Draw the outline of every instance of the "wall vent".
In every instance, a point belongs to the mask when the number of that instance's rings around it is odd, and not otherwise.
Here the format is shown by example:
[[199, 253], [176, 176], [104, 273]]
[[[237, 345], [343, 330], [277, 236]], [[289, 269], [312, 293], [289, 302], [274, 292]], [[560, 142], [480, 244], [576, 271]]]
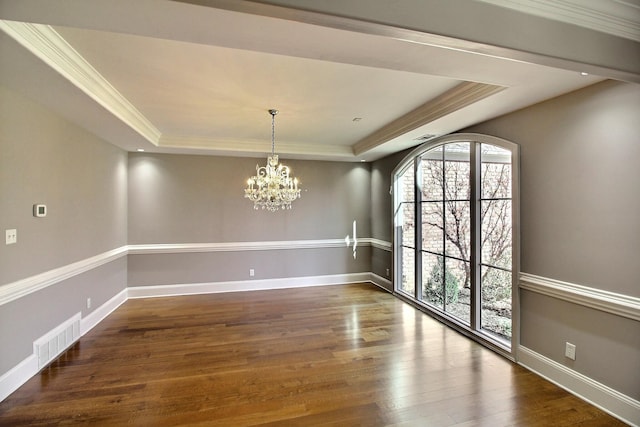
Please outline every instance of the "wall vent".
[[78, 313], [71, 318], [67, 320], [34, 342], [34, 353], [38, 360], [38, 370], [42, 369], [73, 344], [80, 338], [80, 327], [81, 313]]

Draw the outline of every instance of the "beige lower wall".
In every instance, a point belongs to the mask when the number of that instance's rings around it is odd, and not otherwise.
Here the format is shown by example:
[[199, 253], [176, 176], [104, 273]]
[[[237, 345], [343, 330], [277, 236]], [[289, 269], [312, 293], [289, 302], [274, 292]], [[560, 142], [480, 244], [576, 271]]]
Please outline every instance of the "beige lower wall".
[[[83, 319], [127, 287], [127, 260], [125, 255], [113, 261], [54, 284], [38, 291], [19, 298], [0, 306], [0, 340], [3, 344], [0, 348], [0, 377], [33, 353], [33, 342], [77, 313], [81, 313]], [[87, 298], [91, 298], [91, 308], [87, 308]]]
[[387, 288], [388, 291], [393, 292], [392, 282], [393, 272], [392, 268], [393, 264], [392, 259], [392, 252], [389, 250], [373, 247], [371, 250], [371, 272], [389, 281], [389, 285]]
[[[371, 247], [358, 247], [355, 260], [351, 248], [345, 247], [337, 248], [300, 249], [257, 251], [147, 254], [129, 255], [128, 268], [128, 286], [143, 286], [206, 283], [290, 278], [371, 272]], [[254, 276], [250, 277], [250, 269], [254, 269]]]
[[[640, 401], [640, 322], [548, 296], [521, 289], [521, 344], [592, 379], [632, 398]], [[566, 358], [564, 354], [566, 341], [576, 345], [576, 361]]]

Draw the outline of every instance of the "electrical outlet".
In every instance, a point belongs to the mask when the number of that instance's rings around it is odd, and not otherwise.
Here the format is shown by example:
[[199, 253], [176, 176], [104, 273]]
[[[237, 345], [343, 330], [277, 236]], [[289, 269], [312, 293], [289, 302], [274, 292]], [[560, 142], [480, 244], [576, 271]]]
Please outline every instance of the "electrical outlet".
[[565, 355], [568, 359], [575, 360], [576, 358], [576, 347], [575, 345], [568, 342], [566, 342]]
[[386, 276], [389, 277], [390, 275], [390, 270], [388, 267], [386, 270]]
[[254, 269], [250, 269], [249, 271], [249, 275], [250, 277], [254, 277], [255, 276], [255, 272]]
[[91, 298], [87, 298], [87, 308], [90, 309], [91, 307]]
[[6, 245], [14, 244], [17, 243], [17, 230], [15, 229], [7, 229], [5, 233], [6, 233]]

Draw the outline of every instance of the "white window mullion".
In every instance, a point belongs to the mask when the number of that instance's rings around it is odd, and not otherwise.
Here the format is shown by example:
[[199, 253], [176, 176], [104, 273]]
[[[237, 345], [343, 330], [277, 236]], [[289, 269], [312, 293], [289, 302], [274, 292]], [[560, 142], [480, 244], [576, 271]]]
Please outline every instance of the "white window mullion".
[[481, 185], [480, 173], [481, 167], [481, 144], [474, 142], [471, 149], [470, 168], [470, 212], [472, 224], [471, 225], [471, 251], [470, 255], [471, 261], [470, 269], [471, 273], [471, 313], [470, 326], [472, 330], [476, 331], [480, 329], [481, 323], [481, 268], [480, 264], [481, 256], [481, 205], [480, 207]]
[[415, 161], [414, 179], [415, 187], [415, 208], [414, 212], [415, 224], [414, 232], [415, 240], [415, 296], [418, 301], [421, 301], [423, 297], [422, 274], [422, 160], [418, 157]]

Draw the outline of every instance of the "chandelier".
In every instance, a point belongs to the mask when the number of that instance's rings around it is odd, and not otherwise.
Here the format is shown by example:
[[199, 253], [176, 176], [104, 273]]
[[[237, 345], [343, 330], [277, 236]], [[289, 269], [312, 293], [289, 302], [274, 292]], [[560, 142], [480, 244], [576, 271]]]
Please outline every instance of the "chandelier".
[[279, 209], [291, 209], [291, 202], [300, 197], [300, 190], [298, 187], [298, 179], [290, 177], [290, 171], [289, 167], [279, 164], [278, 155], [275, 154], [275, 116], [279, 111], [271, 108], [269, 111], [272, 117], [272, 149], [271, 154], [267, 159], [267, 165], [262, 167], [256, 164], [256, 175], [249, 178], [245, 192], [245, 197], [254, 202], [254, 209], [266, 209], [273, 212]]

